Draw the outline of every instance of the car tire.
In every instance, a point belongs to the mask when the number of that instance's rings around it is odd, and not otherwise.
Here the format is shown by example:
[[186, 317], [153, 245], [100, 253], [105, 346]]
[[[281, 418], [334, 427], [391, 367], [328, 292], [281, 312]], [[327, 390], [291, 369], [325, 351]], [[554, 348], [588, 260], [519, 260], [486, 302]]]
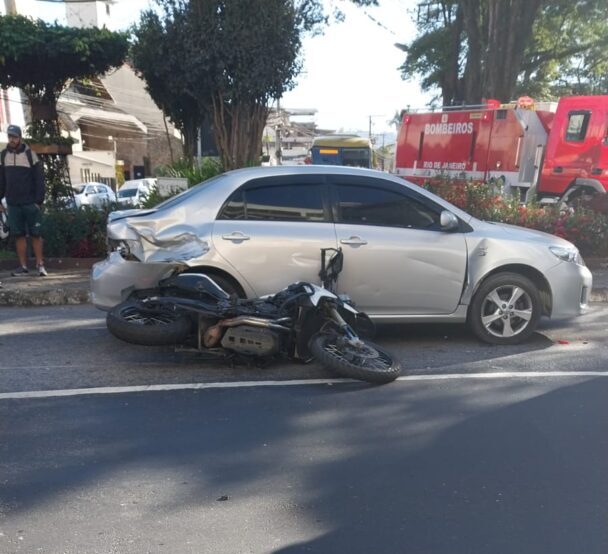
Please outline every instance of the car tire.
[[536, 329], [542, 313], [542, 304], [539, 291], [535, 284], [527, 277], [516, 273], [505, 272], [488, 277], [481, 285], [474, 296], [469, 309], [468, 323], [474, 334], [482, 341], [490, 344], [505, 345], [518, 344], [528, 339]]

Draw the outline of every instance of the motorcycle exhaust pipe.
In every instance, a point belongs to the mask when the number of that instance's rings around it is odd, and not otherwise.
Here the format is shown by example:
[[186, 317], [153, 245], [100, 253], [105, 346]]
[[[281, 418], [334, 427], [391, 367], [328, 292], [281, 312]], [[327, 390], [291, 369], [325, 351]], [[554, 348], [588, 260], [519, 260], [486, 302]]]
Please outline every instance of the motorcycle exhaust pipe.
[[203, 343], [206, 348], [212, 348], [217, 346], [221, 340], [223, 328], [246, 325], [280, 331], [290, 331], [290, 329], [280, 324], [289, 322], [291, 318], [283, 318], [271, 321], [266, 319], [249, 316], [238, 316], [234, 318], [222, 320], [215, 325], [208, 328], [205, 332], [203, 338]]

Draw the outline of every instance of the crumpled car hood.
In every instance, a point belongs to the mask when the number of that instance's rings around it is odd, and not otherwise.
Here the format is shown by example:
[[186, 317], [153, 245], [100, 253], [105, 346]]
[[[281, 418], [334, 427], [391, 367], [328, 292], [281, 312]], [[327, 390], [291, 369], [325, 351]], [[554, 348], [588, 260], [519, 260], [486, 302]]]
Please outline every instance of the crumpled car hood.
[[186, 223], [186, 214], [180, 209], [164, 212], [159, 212], [155, 210], [128, 210], [115, 213], [119, 216], [109, 220], [108, 227], [108, 237], [115, 240], [122, 240], [128, 243], [131, 254], [143, 262], [185, 262], [192, 259], [201, 257], [209, 251], [209, 243], [199, 237], [199, 231], [192, 225]]

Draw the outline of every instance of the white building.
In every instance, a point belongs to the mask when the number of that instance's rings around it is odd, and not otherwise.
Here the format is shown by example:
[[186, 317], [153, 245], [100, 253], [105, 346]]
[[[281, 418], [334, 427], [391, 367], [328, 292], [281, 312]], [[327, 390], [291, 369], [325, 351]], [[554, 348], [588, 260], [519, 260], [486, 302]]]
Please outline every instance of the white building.
[[83, 28], [90, 27], [110, 27], [112, 15], [112, 5], [115, 4], [115, 0], [99, 0], [87, 2], [70, 2], [65, 4], [66, 16], [68, 26]]

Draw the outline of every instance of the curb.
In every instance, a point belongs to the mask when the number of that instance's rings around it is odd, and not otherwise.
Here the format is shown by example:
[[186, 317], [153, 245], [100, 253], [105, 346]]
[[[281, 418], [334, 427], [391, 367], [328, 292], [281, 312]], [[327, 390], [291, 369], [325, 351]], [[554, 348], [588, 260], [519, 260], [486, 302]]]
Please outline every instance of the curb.
[[[0, 306], [28, 307], [41, 306], [48, 306], [71, 305], [86, 304], [91, 302], [91, 294], [88, 287], [77, 288], [76, 286], [71, 288], [59, 288], [51, 290], [35, 291], [0, 290]], [[608, 303], [608, 288], [603, 287], [592, 290], [589, 300], [590, 303]]]
[[73, 305], [90, 303], [91, 299], [90, 291], [86, 288], [57, 288], [57, 289], [42, 291], [19, 291], [11, 290], [4, 291], [0, 288], [0, 306], [26, 307], [45, 306]]

